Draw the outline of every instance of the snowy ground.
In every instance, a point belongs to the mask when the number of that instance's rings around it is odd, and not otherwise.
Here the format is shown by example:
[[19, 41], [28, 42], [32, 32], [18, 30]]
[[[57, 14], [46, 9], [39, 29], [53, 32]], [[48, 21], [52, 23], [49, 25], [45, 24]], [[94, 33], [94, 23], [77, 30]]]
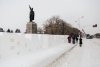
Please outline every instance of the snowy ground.
[[33, 34], [34, 35], [28, 34], [22, 34], [24, 35], [20, 34], [16, 34], [8, 33], [10, 34], [4, 33], [1, 34], [0, 32], [0, 59], [4, 59], [9, 57], [13, 55], [24, 55], [28, 53], [31, 53], [43, 50], [54, 47], [62, 45], [66, 45], [66, 41], [68, 41], [64, 39], [67, 37], [63, 36], [57, 36], [47, 35], [43, 35], [37, 34], [39, 35]]
[[47, 67], [100, 67], [100, 39], [84, 39], [83, 43], [84, 43], [82, 47], [78, 47], [80, 46], [78, 45], [72, 50], [68, 52], [67, 52], [61, 57], [53, 63]]
[[67, 36], [53, 35], [33, 34], [34, 35], [28, 34], [21, 34], [5, 33], [0, 33], [0, 67], [44, 67], [51, 63], [55, 60], [60, 56], [71, 48], [75, 46], [71, 44], [69, 45], [67, 42]]
[[67, 41], [67, 36], [55, 35], [49, 35], [33, 34], [34, 35], [28, 34], [16, 34], [8, 33], [10, 34], [4, 33], [0, 33], [0, 67], [100, 67], [100, 39], [83, 39], [83, 46], [81, 47], [80, 48], [78, 44], [72, 45], [74, 44], [68, 44]]

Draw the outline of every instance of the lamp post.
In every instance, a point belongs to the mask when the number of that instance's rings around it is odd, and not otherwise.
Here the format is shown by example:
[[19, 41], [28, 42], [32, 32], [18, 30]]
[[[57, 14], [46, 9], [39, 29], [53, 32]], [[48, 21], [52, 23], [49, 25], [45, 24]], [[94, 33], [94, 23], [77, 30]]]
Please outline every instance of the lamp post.
[[83, 17], [85, 16], [80, 16], [82, 17], [79, 17], [77, 21], [74, 22], [78, 22], [78, 24], [80, 32], [79, 31], [80, 38], [82, 36], [82, 32], [81, 31], [83, 30], [80, 23], [81, 19], [85, 18]]

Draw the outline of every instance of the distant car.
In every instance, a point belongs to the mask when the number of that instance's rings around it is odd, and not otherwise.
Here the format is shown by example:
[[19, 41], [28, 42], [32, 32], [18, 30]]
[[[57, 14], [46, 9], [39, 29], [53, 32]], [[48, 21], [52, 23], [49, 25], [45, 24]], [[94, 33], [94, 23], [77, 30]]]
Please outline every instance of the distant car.
[[85, 38], [87, 39], [93, 39], [93, 36], [89, 36], [87, 37]]
[[87, 34], [86, 37], [86, 39], [93, 39], [93, 36], [89, 34]]
[[100, 33], [98, 33], [96, 34], [95, 35], [96, 38], [100, 38]]

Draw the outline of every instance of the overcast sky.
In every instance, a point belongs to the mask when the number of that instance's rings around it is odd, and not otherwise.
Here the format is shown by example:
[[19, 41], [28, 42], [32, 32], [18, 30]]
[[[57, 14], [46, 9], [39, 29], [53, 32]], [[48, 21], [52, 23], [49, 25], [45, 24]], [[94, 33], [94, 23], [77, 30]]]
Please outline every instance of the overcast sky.
[[[100, 5], [100, 0], [0, 0], [0, 27], [3, 27], [4, 29], [5, 30], [9, 28], [15, 30], [17, 28], [22, 29], [20, 30], [24, 32], [26, 28], [26, 23], [29, 22], [29, 4], [34, 8], [35, 14], [35, 21], [38, 25], [39, 28], [39, 26], [43, 26], [44, 23], [45, 25], [45, 21], [51, 17], [54, 16], [60, 16], [60, 18], [61, 18], [67, 22], [78, 28], [79, 28], [78, 24], [80, 21], [81, 28], [82, 28], [88, 33], [93, 33], [93, 34], [97, 32], [99, 32], [100, 34], [100, 7], [99, 3]], [[94, 24], [98, 24], [98, 27], [97, 28], [93, 28], [92, 25]], [[74, 22], [77, 21], [79, 22]]]

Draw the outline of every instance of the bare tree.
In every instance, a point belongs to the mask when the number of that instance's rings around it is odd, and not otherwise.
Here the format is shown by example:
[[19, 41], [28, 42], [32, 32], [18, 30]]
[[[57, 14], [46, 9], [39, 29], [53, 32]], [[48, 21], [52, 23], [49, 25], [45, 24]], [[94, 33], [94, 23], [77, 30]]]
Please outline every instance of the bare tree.
[[79, 32], [78, 29], [72, 27], [72, 26], [62, 19], [59, 18], [59, 16], [55, 16], [51, 18], [46, 21], [46, 24], [44, 24], [44, 29], [46, 34], [53, 34], [57, 35], [57, 34], [61, 35], [73, 33], [73, 32], [78, 33]]

